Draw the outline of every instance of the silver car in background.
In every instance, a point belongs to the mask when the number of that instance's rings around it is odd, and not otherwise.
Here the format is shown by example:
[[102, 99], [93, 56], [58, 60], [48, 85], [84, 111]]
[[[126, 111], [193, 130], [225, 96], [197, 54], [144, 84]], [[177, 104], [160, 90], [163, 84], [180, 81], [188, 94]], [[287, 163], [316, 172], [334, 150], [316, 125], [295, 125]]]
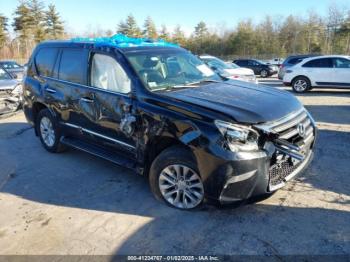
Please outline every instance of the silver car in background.
[[216, 57], [208, 55], [202, 55], [198, 57], [205, 63], [214, 71], [221, 76], [228, 79], [237, 80], [254, 83], [258, 83], [255, 75], [253, 70], [246, 68], [241, 67], [233, 63], [227, 63], [220, 59]]
[[22, 84], [16, 79], [8, 72], [4, 69], [0, 67], [0, 115], [1, 115], [17, 111], [21, 107], [22, 103]]
[[25, 67], [12, 60], [0, 60], [0, 67], [3, 68], [15, 78], [19, 79], [19, 80], [23, 79], [25, 68]]
[[289, 68], [299, 63], [305, 59], [310, 57], [317, 56], [313, 54], [308, 54], [306, 55], [296, 55], [290, 56], [284, 60], [282, 64], [280, 66], [278, 74], [278, 79], [283, 80], [285, 73]]

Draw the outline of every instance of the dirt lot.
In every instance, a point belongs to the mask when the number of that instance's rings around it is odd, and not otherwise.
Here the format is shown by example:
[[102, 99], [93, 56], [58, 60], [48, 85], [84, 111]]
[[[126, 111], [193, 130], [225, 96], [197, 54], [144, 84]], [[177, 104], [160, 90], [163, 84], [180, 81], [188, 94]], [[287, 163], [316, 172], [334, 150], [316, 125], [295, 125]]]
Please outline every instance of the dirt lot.
[[[151, 194], [146, 179], [118, 166], [78, 151], [72, 150], [62, 154], [49, 154], [43, 149], [31, 128], [27, 125], [22, 112], [0, 121], [0, 254], [201, 254], [257, 254], [278, 256], [288, 254], [350, 254], [350, 91], [328, 90], [315, 91], [298, 97], [311, 112], [318, 123], [319, 133], [314, 160], [312, 164], [302, 175], [265, 201], [236, 208], [219, 209], [210, 205], [197, 212], [185, 212], [172, 209], [156, 201]], [[273, 78], [261, 81], [267, 84], [279, 87], [281, 83]]]

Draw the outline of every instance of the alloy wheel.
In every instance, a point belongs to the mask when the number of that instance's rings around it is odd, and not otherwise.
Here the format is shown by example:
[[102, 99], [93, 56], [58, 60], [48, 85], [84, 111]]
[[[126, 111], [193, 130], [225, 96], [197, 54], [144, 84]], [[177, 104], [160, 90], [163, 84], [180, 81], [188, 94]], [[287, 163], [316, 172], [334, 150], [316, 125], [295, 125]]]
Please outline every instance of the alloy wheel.
[[261, 71], [261, 76], [265, 78], [266, 76], [267, 78], [267, 74], [268, 74], [266, 70], [262, 70], [264, 71]]
[[307, 89], [308, 85], [308, 83], [304, 80], [301, 79], [297, 80], [294, 84], [294, 89], [298, 92], [303, 92]]
[[40, 122], [40, 134], [44, 142], [48, 147], [52, 147], [54, 145], [55, 141], [55, 134], [51, 120], [47, 117], [43, 117]]
[[163, 169], [159, 177], [159, 188], [162, 195], [167, 202], [172, 205], [178, 208], [183, 209], [189, 209], [193, 208], [197, 206], [203, 201], [204, 195], [204, 190], [202, 182], [200, 176], [196, 172], [189, 168], [183, 165], [171, 165]]

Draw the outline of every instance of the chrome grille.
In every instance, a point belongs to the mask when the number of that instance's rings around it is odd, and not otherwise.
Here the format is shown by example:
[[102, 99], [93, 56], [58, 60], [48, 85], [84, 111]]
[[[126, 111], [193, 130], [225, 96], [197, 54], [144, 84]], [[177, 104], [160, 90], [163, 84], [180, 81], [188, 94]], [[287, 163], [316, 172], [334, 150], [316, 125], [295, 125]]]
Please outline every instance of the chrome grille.
[[[275, 152], [271, 160], [269, 172], [270, 181], [269, 182], [269, 189], [274, 190], [283, 186], [285, 181], [292, 176], [294, 176], [293, 172], [301, 165], [309, 153], [310, 147], [314, 139], [314, 127], [311, 119], [305, 109], [302, 109], [285, 117], [277, 121], [258, 126], [256, 127], [268, 133], [272, 133], [276, 138], [272, 141], [276, 148]], [[301, 131], [297, 129], [301, 123], [304, 133], [300, 135]]]
[[[294, 144], [298, 142], [304, 142], [306, 145], [306, 142], [310, 143], [313, 139], [314, 133], [314, 129], [311, 120], [304, 108], [300, 110], [272, 123], [268, 123], [256, 126], [256, 127], [265, 131], [269, 133], [273, 133], [277, 135], [279, 139], [285, 140], [289, 142]], [[299, 134], [298, 127], [299, 124], [303, 124], [305, 132], [303, 137]]]

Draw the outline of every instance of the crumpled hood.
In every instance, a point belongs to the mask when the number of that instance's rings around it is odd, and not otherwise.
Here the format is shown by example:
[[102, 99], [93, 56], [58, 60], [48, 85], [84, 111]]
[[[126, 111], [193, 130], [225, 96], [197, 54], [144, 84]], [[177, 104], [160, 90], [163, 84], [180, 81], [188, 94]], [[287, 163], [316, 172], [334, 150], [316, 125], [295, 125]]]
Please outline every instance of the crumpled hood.
[[302, 106], [296, 97], [288, 92], [271, 87], [242, 82], [240, 81], [231, 80], [220, 83], [205, 84], [199, 87], [188, 88], [164, 93], [164, 95], [174, 98], [178, 100], [220, 112], [232, 117], [236, 122], [253, 124], [266, 122], [276, 120], [285, 116], [292, 112], [299, 110]]

